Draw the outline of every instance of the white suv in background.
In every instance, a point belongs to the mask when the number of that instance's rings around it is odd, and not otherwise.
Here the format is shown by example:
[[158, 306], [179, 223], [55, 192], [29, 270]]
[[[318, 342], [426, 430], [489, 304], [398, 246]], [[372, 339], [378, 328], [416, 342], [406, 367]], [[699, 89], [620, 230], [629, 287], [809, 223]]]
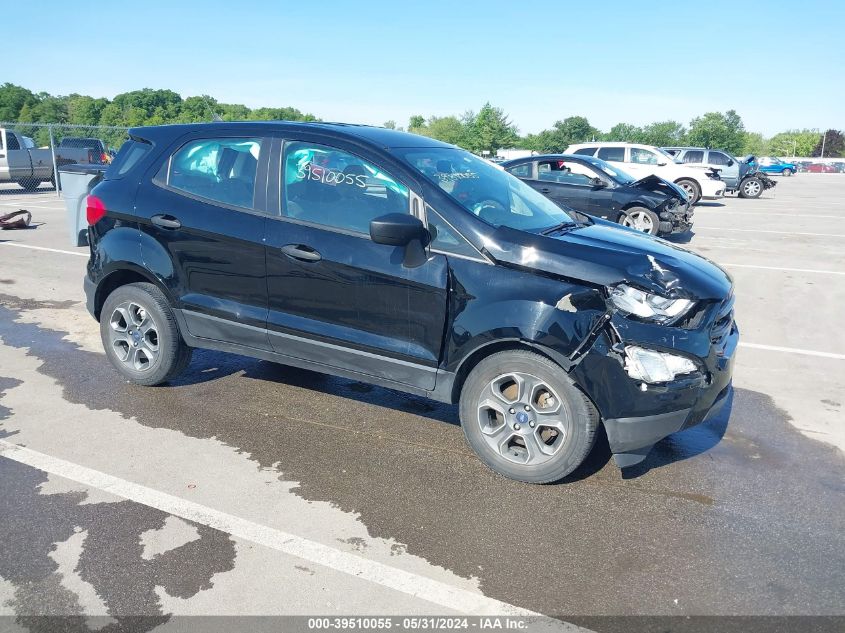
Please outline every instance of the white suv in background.
[[717, 199], [723, 197], [725, 190], [725, 183], [719, 178], [717, 173], [702, 167], [694, 167], [676, 163], [672, 156], [657, 147], [638, 144], [618, 142], [593, 142], [571, 145], [566, 149], [565, 154], [582, 154], [596, 157], [613, 164], [619, 165], [623, 170], [638, 178], [654, 175], [676, 184], [684, 190], [691, 204], [695, 204], [701, 199]]

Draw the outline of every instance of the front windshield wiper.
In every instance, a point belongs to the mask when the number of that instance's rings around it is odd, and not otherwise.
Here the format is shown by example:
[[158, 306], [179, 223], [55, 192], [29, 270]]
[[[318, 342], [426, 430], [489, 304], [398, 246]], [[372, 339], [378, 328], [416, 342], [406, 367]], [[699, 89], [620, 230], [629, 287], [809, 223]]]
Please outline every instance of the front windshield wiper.
[[570, 221], [566, 221], [554, 226], [548, 228], [541, 231], [540, 234], [545, 236], [564, 231], [573, 229], [582, 225], [578, 222]]

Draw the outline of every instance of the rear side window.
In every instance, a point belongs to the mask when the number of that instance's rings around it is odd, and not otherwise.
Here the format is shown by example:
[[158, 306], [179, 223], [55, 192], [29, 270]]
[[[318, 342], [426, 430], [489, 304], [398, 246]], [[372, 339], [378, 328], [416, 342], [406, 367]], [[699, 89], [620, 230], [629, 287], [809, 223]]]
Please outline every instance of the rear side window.
[[710, 151], [709, 154], [709, 164], [722, 165], [728, 166], [730, 160], [728, 156], [720, 152]]
[[306, 143], [297, 142], [287, 144], [283, 169], [284, 197], [283, 215], [293, 219], [317, 224], [342, 230], [368, 234], [370, 220], [389, 213], [410, 213], [409, 189], [379, 168], [351, 154], [331, 147]]
[[704, 152], [700, 150], [691, 150], [686, 152], [682, 159], [684, 163], [696, 164], [704, 162]]
[[598, 150], [597, 158], [607, 161], [624, 162], [624, 147], [603, 147]]
[[587, 148], [582, 148], [575, 151], [574, 153], [583, 155], [594, 156], [597, 148], [593, 147], [585, 147]]
[[7, 140], [8, 150], [16, 150], [21, 149], [17, 138], [14, 134], [7, 133]]
[[526, 163], [507, 169], [508, 172], [515, 176], [519, 178], [526, 179], [526, 178], [530, 179], [532, 176], [532, 163]]
[[130, 171], [134, 166], [138, 164], [151, 148], [151, 144], [131, 139], [124, 143], [106, 172], [105, 179], [112, 179], [121, 177]]
[[261, 144], [260, 139], [254, 138], [217, 138], [215, 139], [199, 139], [183, 145], [171, 158], [167, 184], [171, 187], [209, 200], [240, 207], [252, 208], [257, 167]]

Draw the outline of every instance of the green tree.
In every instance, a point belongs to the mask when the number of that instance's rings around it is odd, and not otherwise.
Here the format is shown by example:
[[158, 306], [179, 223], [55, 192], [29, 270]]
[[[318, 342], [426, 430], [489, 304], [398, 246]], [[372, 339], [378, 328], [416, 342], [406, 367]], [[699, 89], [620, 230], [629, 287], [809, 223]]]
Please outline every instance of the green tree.
[[618, 123], [611, 128], [607, 133], [601, 135], [602, 139], [606, 141], [627, 142], [640, 142], [643, 134], [642, 128], [628, 123]]
[[823, 133], [823, 138], [820, 138], [810, 155], [812, 157], [841, 157], [845, 156], [845, 138], [840, 130], [830, 129]]
[[588, 141], [602, 136], [599, 130], [591, 126], [586, 118], [581, 116], [572, 116], [555, 123], [552, 129], [544, 130], [538, 134], [526, 136], [526, 143], [530, 146], [527, 148], [543, 153], [563, 153], [570, 144]]
[[762, 156], [766, 155], [770, 152], [769, 143], [760, 133], [746, 132], [744, 135], [744, 142], [740, 155], [748, 155], [752, 154], [756, 156]]
[[638, 142], [659, 147], [684, 145], [686, 139], [687, 131], [681, 123], [672, 120], [668, 121], [651, 123], [643, 128]]
[[414, 133], [419, 133], [416, 131], [425, 127], [425, 117], [421, 115], [414, 115], [410, 117], [408, 127], [408, 131]]
[[463, 142], [463, 146], [471, 151], [478, 153], [493, 155], [501, 148], [513, 147], [519, 140], [518, 130], [501, 108], [496, 108], [487, 102], [474, 117], [468, 112], [464, 116], [463, 126], [466, 132]]
[[83, 125], [97, 125], [99, 121], [103, 108], [108, 104], [108, 100], [100, 98], [98, 100], [86, 95], [72, 94], [67, 97], [68, 122], [72, 124]]
[[387, 120], [382, 126], [386, 129], [396, 130], [397, 129], [397, 125], [395, 121], [393, 120]]
[[414, 128], [414, 133], [440, 140], [447, 143], [464, 146], [467, 142], [468, 130], [467, 126], [455, 116], [438, 117], [432, 116], [428, 120], [423, 126]]
[[696, 118], [691, 121], [687, 138], [687, 142], [692, 145], [725, 150], [731, 153], [739, 153], [742, 149], [745, 139], [744, 135], [745, 131], [741, 117], [732, 109], [724, 113], [716, 112], [710, 112]]
[[38, 101], [37, 97], [28, 89], [6, 82], [0, 88], [0, 121], [18, 121], [20, 112], [24, 106], [28, 106], [30, 109], [37, 105]]
[[809, 157], [822, 136], [817, 130], [805, 130], [790, 130], [776, 134], [769, 141], [769, 150], [773, 155], [784, 156]]

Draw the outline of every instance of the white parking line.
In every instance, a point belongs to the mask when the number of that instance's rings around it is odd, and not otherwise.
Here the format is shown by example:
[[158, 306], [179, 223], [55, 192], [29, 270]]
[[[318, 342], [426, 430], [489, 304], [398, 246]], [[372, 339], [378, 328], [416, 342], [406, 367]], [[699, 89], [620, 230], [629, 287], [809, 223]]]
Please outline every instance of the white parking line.
[[704, 230], [715, 230], [731, 232], [744, 232], [761, 233], [787, 235], [815, 236], [818, 237], [830, 237], [843, 238], [845, 235], [841, 234], [817, 233], [789, 231], [780, 231], [753, 229], [728, 228], [708, 227], [695, 225], [693, 230], [696, 231], [703, 229]]
[[[737, 212], [726, 209], [709, 209], [701, 215], [708, 215], [712, 213], [728, 213], [732, 215], [742, 215], [766, 217], [775, 216], [792, 217], [797, 219], [804, 218], [831, 219], [845, 220], [845, 216], [827, 215], [804, 214], [799, 212], [793, 213], [777, 213], [755, 212]], [[697, 215], [696, 219], [700, 219]]]
[[89, 252], [78, 252], [56, 249], [12, 242], [4, 242], [0, 241], [0, 246], [8, 246], [28, 249], [51, 252], [84, 257], [89, 258]]
[[[124, 498], [181, 518], [222, 531], [238, 538], [374, 583], [461, 613], [483, 615], [539, 616], [540, 614], [420, 575], [365, 558], [289, 533], [266, 526], [190, 501], [95, 470], [4, 441], [0, 439], [0, 455], [14, 461]], [[556, 630], [572, 630], [569, 625], [557, 621]]]
[[841, 354], [785, 347], [741, 342], [737, 345], [741, 347], [780, 352], [784, 352], [792, 354], [829, 358], [839, 360], [845, 360], [845, 354]]
[[845, 275], [845, 271], [795, 268], [752, 265], [745, 264], [725, 263], [719, 262], [720, 267], [721, 266], [743, 268], [768, 270], [820, 274]]
[[39, 205], [27, 204], [24, 200], [19, 202], [8, 202], [0, 203], [0, 206], [15, 207], [26, 209], [30, 209], [34, 208], [58, 211], [59, 210], [63, 210], [64, 206], [60, 203], [56, 206], [51, 206]]

